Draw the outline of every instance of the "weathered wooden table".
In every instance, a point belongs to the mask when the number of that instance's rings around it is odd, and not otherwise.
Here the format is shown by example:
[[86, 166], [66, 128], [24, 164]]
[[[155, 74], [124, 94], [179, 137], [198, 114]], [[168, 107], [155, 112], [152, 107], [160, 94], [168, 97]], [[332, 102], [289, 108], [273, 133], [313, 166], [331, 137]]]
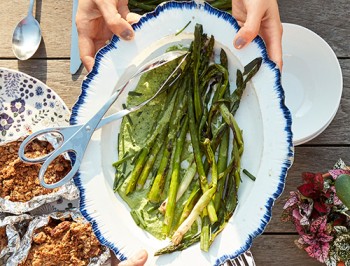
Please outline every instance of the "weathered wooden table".
[[[277, 200], [273, 210], [273, 217], [264, 233], [253, 242], [252, 252], [258, 265], [319, 265], [321, 264], [308, 257], [306, 253], [295, 246], [294, 241], [298, 236], [292, 224], [280, 222], [280, 217], [284, 203], [290, 191], [295, 189], [301, 182], [301, 172], [306, 171], [323, 172], [331, 168], [338, 158], [341, 158], [350, 165], [350, 18], [350, 0], [335, 0], [331, 1], [323, 0], [280, 0], [279, 3], [282, 22], [295, 23], [311, 29], [325, 39], [334, 50], [340, 62], [343, 74], [344, 87], [340, 107], [332, 123], [320, 136], [304, 145], [295, 148], [295, 161], [288, 174], [286, 186], [283, 195]], [[73, 105], [79, 94], [82, 81], [87, 72], [81, 68], [75, 76], [69, 73], [71, 21], [72, 0], [37, 0], [35, 6], [35, 16], [40, 23], [42, 30], [43, 38], [39, 49], [32, 59], [25, 61], [18, 61], [14, 56], [11, 49], [11, 40], [13, 30], [20, 18], [24, 17], [27, 12], [29, 1], [11, 0], [0, 0], [0, 66], [21, 71], [40, 79], [59, 94], [69, 107]], [[303, 43], [306, 47], [309, 43]]]

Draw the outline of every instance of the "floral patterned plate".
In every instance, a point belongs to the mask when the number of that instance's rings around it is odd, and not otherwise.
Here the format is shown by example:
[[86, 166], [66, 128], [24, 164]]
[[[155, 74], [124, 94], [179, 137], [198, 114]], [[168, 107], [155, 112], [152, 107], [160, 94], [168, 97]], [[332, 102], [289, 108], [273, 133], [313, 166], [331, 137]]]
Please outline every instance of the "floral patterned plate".
[[0, 68], [0, 143], [12, 141], [19, 137], [30, 133], [47, 126], [57, 126], [68, 125], [70, 113], [68, 108], [62, 100], [53, 90], [49, 88], [42, 82], [24, 73], [4, 68]]

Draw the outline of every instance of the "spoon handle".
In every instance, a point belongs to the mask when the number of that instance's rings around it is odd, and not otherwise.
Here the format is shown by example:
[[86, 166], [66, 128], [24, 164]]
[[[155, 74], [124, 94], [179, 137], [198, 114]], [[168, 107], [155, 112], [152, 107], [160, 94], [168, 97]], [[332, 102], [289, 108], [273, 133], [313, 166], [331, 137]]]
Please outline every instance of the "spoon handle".
[[33, 16], [33, 12], [34, 0], [30, 0], [28, 12], [28, 16], [29, 15]]

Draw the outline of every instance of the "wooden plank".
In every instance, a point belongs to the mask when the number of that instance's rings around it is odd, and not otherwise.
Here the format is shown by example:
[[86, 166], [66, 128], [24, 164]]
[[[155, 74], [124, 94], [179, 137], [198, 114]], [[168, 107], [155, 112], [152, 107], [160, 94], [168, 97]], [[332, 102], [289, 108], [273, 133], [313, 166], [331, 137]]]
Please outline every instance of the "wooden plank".
[[[349, 44], [350, 32], [349, 14], [350, 6], [350, 1], [346, 0], [329, 1], [325, 0], [310, 0], [306, 1], [300, 0], [278, 0], [282, 23], [283, 22], [294, 23], [306, 27], [318, 34], [332, 47], [338, 57], [350, 57], [350, 48]], [[309, 45], [306, 42], [305, 45]]]
[[[34, 10], [35, 18], [39, 21], [41, 28], [43, 38], [38, 51], [34, 56], [34, 58], [44, 58], [48, 57], [53, 58], [68, 58], [70, 53], [71, 20], [72, 4], [72, 0], [62, 0], [58, 1], [54, 0], [36, 0], [34, 6]], [[18, 22], [27, 15], [29, 5], [29, 1], [17, 0], [12, 0], [10, 1], [0, 1], [0, 20], [3, 24], [0, 28], [0, 58], [15, 58], [12, 52], [11, 43], [13, 31]]]
[[[347, 0], [327, 1], [312, 0], [308, 1], [294, 0], [280, 0], [279, 3], [282, 21], [301, 25], [311, 29], [325, 39], [334, 50], [339, 57], [350, 57], [350, 47], [348, 44], [350, 33], [350, 25], [348, 22], [348, 12], [350, 9], [350, 2]], [[39, 51], [35, 54], [34, 58], [68, 58], [70, 50], [71, 18], [72, 4], [72, 0], [62, 0], [58, 1], [54, 0], [38, 0], [35, 2], [36, 10], [35, 16], [40, 22], [43, 36], [43, 40], [40, 46]], [[28, 7], [28, 2], [24, 2], [20, 0], [14, 0], [10, 1], [0, 1], [0, 20], [7, 25], [0, 27], [0, 58], [14, 58], [11, 47], [11, 42], [13, 30], [19, 20], [26, 15]]]
[[[350, 143], [350, 134], [347, 126], [350, 121], [350, 59], [340, 60], [344, 78], [344, 90], [341, 105], [333, 122], [320, 136], [306, 144], [295, 148], [295, 161], [288, 174], [285, 190], [274, 206], [272, 219], [263, 235], [254, 240], [252, 249], [257, 265], [322, 265], [308, 256], [305, 252], [297, 248], [294, 244], [297, 235], [284, 235], [285, 232], [296, 233], [291, 223], [281, 223], [279, 218], [285, 201], [290, 191], [295, 190], [297, 186], [301, 184], [301, 173], [305, 171], [324, 172], [331, 168], [338, 158], [343, 158], [345, 162], [350, 163], [350, 155], [347, 147]], [[20, 70], [41, 80], [58, 93], [70, 108], [73, 105], [80, 93], [81, 82], [87, 73], [84, 69], [72, 76], [69, 72], [69, 60], [70, 42], [71, 14], [72, 0], [57, 1], [53, 0], [36, 0], [36, 17], [40, 22], [42, 28], [43, 40], [39, 49], [34, 58], [49, 58], [53, 60], [41, 60], [37, 59], [25, 61], [9, 60], [0, 60], [0, 66]], [[312, 0], [308, 1], [294, 0], [279, 0], [282, 22], [295, 23], [309, 28], [326, 40], [334, 50], [338, 57], [349, 58], [350, 54], [349, 38], [350, 34], [350, 25], [348, 21], [348, 10], [350, 10], [350, 2], [346, 0], [329, 1], [323, 0]], [[0, 20], [4, 23], [0, 30], [0, 59], [13, 59], [11, 44], [12, 31], [19, 20], [26, 15], [29, 3], [18, 0], [11, 1], [0, 1]]]
[[294, 235], [263, 235], [258, 237], [253, 241], [253, 245], [251, 249], [254, 258], [257, 265], [262, 266], [278, 266], [282, 265], [287, 266], [316, 266], [325, 265], [312, 258], [308, 256], [304, 250], [300, 250], [294, 243], [294, 241], [299, 238]]
[[0, 67], [4, 67], [12, 69], [21, 71], [36, 78], [40, 80], [46, 84], [56, 92], [65, 102], [69, 108], [71, 108], [80, 94], [81, 90], [81, 84], [84, 78], [87, 73], [85, 69], [80, 69], [77, 74], [71, 75], [69, 71], [69, 60], [42, 60], [32, 59], [27, 61], [7, 60], [0, 60]]

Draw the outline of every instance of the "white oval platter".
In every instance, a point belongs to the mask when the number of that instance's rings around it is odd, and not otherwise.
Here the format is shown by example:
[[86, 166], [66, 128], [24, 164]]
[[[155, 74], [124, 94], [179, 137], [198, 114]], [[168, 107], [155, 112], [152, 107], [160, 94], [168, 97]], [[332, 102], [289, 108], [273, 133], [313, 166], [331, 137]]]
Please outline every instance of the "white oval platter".
[[[167, 47], [180, 43], [187, 43], [192, 39], [195, 23], [201, 23], [207, 35], [214, 35], [219, 47], [224, 48], [228, 54], [230, 68], [235, 69], [244, 66], [256, 57], [263, 57], [263, 63], [259, 71], [245, 91], [236, 118], [243, 131], [245, 143], [245, 151], [242, 158], [242, 167], [250, 170], [258, 179], [254, 182], [245, 177], [239, 191], [239, 203], [233, 216], [224, 230], [217, 238], [207, 253], [201, 251], [198, 243], [182, 251], [158, 257], [152, 256], [156, 250], [166, 245], [170, 241], [159, 241], [138, 227], [131, 218], [128, 207], [113, 190], [114, 169], [111, 164], [117, 160], [117, 146], [120, 121], [116, 121], [95, 132], [93, 136], [75, 180], [81, 194], [80, 211], [90, 221], [99, 240], [113, 250], [119, 259], [123, 260], [141, 249], [146, 249], [149, 254], [147, 265], [218, 265], [245, 252], [252, 245], [253, 239], [262, 233], [271, 218], [271, 210], [275, 200], [283, 191], [286, 176], [293, 159], [293, 150], [291, 126], [291, 115], [284, 103], [284, 92], [281, 86], [279, 70], [273, 62], [269, 60], [263, 41], [258, 37], [249, 46], [242, 50], [234, 49], [232, 43], [239, 26], [231, 15], [213, 8], [207, 4], [197, 4], [193, 2], [168, 2], [161, 5], [154, 11], [143, 16], [139, 22], [133, 25], [136, 33], [134, 40], [129, 42], [113, 37], [112, 41], [98, 52], [93, 70], [87, 76], [82, 85], [82, 92], [72, 111], [71, 124], [84, 123], [108, 100], [115, 88], [129, 77], [134, 68], [149, 58], [154, 57], [164, 52]], [[126, 95], [122, 95], [114, 105], [111, 112], [121, 109], [121, 103], [125, 102]], [[176, 35], [190, 20], [190, 24], [181, 34]], [[234, 82], [234, 77], [229, 78]]]

